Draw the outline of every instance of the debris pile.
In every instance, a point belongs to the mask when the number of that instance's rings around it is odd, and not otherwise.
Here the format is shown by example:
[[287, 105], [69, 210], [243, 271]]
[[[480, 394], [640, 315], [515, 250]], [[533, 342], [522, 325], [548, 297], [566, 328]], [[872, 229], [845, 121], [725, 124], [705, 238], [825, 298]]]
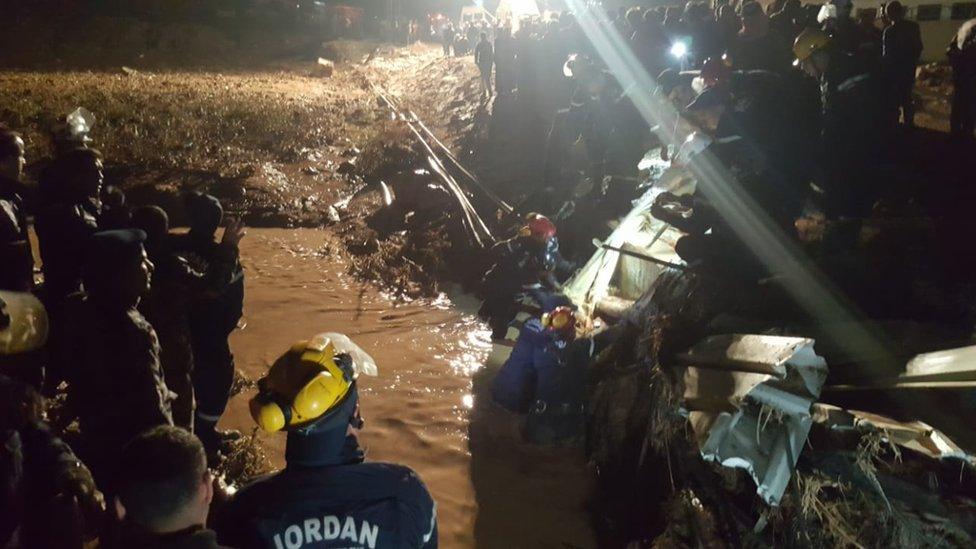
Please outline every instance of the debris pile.
[[360, 188], [340, 210], [341, 222], [334, 227], [350, 252], [353, 272], [364, 279], [375, 281], [399, 296], [406, 298], [430, 297], [438, 294], [438, 281], [446, 278], [448, 261], [457, 253], [454, 248], [466, 241], [453, 218], [451, 199], [436, 177], [425, 168], [426, 161], [403, 122], [393, 121], [383, 126], [365, 145], [360, 156], [352, 157], [355, 178], [363, 182]]
[[973, 467], [976, 461], [938, 431], [920, 422], [905, 422], [816, 402], [827, 375], [827, 362], [814, 351], [814, 341], [808, 338], [734, 334], [702, 337], [708, 325], [732, 304], [712, 281], [701, 281], [691, 274], [667, 270], [638, 305], [628, 333], [598, 358], [589, 419], [588, 453], [600, 477], [600, 504], [606, 506], [602, 535], [613, 542], [657, 540], [655, 545], [736, 546], [751, 541], [765, 545], [890, 547], [927, 546], [970, 546], [976, 530], [976, 485]]
[[687, 192], [685, 179], [668, 172], [636, 204], [564, 290], [586, 313], [620, 319], [624, 334], [598, 357], [592, 371], [586, 452], [600, 479], [597, 500], [602, 541], [609, 546], [638, 542], [656, 546], [725, 546], [754, 545], [836, 547], [971, 546], [976, 535], [976, 459], [940, 430], [926, 423], [926, 398], [903, 395], [919, 389], [957, 389], [972, 386], [976, 376], [976, 347], [922, 354], [891, 370], [890, 378], [871, 369], [870, 361], [884, 359], [888, 368], [904, 354], [952, 346], [951, 329], [929, 338], [918, 322], [892, 356], [864, 358], [838, 351], [846, 345], [834, 332], [810, 329], [810, 318], [784, 300], [783, 282], [772, 279], [756, 283], [729, 273], [685, 269], [680, 265], [668, 225], [654, 216], [650, 205], [664, 191]]

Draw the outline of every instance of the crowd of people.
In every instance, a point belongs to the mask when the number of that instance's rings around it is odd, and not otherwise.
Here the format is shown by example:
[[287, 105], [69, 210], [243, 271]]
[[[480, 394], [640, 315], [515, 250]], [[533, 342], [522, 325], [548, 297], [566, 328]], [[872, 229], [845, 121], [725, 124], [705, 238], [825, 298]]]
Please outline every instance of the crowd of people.
[[[484, 277], [482, 316], [491, 325], [495, 339], [507, 338], [515, 347], [494, 381], [492, 396], [499, 405], [524, 416], [524, 435], [533, 442], [567, 442], [582, 436], [585, 375], [593, 356], [612, 338], [581, 323], [570, 301], [560, 294], [560, 283], [573, 270], [557, 251], [556, 223], [570, 229], [615, 222], [640, 194], [636, 184], [639, 160], [656, 145], [663, 159], [684, 166], [700, 181], [694, 195], [659, 194], [651, 214], [683, 232], [674, 249], [688, 267], [755, 282], [771, 274], [729, 223], [730, 194], [757, 208], [730, 214], [768, 219], [775, 233], [798, 240], [795, 221], [813, 203], [830, 223], [824, 249], [844, 250], [855, 247], [861, 220], [871, 215], [884, 192], [885, 178], [897, 170], [899, 149], [915, 128], [914, 85], [923, 47], [918, 23], [906, 19], [906, 9], [896, 0], [883, 5], [880, 22], [854, 14], [851, 0], [833, 0], [824, 6], [804, 6], [797, 0], [779, 0], [764, 7], [755, 1], [735, 3], [720, 0], [711, 5], [691, 1], [682, 8], [633, 8], [584, 16], [567, 12], [547, 20], [523, 20], [514, 34], [506, 21], [494, 29], [493, 44], [484, 33], [474, 57], [489, 96], [492, 71], [499, 100], [511, 98], [528, 112], [549, 108], [553, 122], [548, 138], [543, 199], [529, 204], [547, 215], [529, 214], [519, 235], [493, 248], [495, 264]], [[955, 83], [951, 137], [972, 144], [971, 117], [976, 39], [974, 20], [963, 25], [948, 47]], [[653, 129], [636, 106], [641, 93], [669, 106], [672, 122]], [[609, 70], [601, 60], [607, 56], [596, 45], [630, 51], [622, 56], [632, 75]], [[566, 167], [572, 146], [583, 144], [588, 168], [579, 173]], [[619, 183], [623, 187], [625, 210], [599, 210]], [[574, 260], [589, 257], [591, 232]], [[581, 188], [591, 188], [582, 200], [565, 201]], [[686, 134], [675, 135], [681, 117]]]
[[[0, 493], [5, 511], [0, 519], [2, 547], [78, 547], [96, 537], [107, 547], [296, 547], [324, 542], [366, 547], [437, 546], [436, 506], [418, 476], [405, 466], [366, 462], [356, 437], [363, 425], [357, 390], [359, 375], [376, 369], [369, 356], [341, 334], [323, 334], [295, 343], [269, 369], [249, 407], [256, 424], [268, 432], [287, 432], [286, 469], [248, 485], [226, 501], [210, 470], [239, 433], [216, 429], [229, 400], [235, 369], [228, 339], [243, 315], [244, 281], [239, 246], [246, 230], [213, 196], [192, 191], [183, 197], [189, 232], [171, 232], [167, 212], [156, 206], [130, 207], [122, 190], [104, 184], [103, 157], [77, 125], [67, 124], [53, 132], [52, 157], [41, 170], [36, 191], [24, 184], [25, 140], [13, 130], [0, 130], [0, 434]], [[584, 177], [636, 176], [638, 162], [660, 131], [648, 125], [634, 101], [636, 92], [665, 98], [706, 137], [691, 136], [681, 150], [660, 149], [695, 172], [695, 154], [708, 150], [785, 233], [817, 187], [828, 219], [862, 218], [878, 195], [877, 168], [887, 160], [891, 135], [914, 126], [913, 86], [922, 46], [919, 29], [896, 0], [883, 6], [883, 26], [855, 17], [850, 0], [836, 0], [814, 10], [796, 0], [777, 0], [764, 9], [760, 3], [719, 1], [656, 9], [630, 8], [598, 17], [612, 48], [622, 47], [656, 87], [640, 91], [601, 64], [603, 55], [576, 15], [566, 12], [545, 21], [469, 25], [457, 33], [449, 24], [441, 34], [445, 55], [474, 55], [485, 95], [510, 98], [527, 110], [551, 112], [544, 186], [559, 185], [566, 177], [562, 160], [572, 144], [582, 143], [589, 163]], [[582, 432], [585, 370], [614, 332], [593, 332], [558, 289], [576, 265], [561, 256], [554, 220], [532, 212], [517, 236], [494, 246], [495, 265], [485, 276], [486, 301], [481, 311], [496, 339], [515, 338], [513, 352], [493, 382], [493, 400], [525, 418], [526, 439], [543, 445], [578, 439]], [[690, 265], [711, 265], [735, 276], [760, 277], [761, 271], [740, 258], [748, 254], [704, 191], [691, 196], [660, 195], [653, 214], [685, 232], [675, 251]], [[956, 139], [971, 139], [976, 117], [976, 25], [968, 22], [948, 47], [956, 84], [951, 128]], [[530, 294], [537, 307], [513, 325], [522, 293]], [[60, 401], [57, 414], [45, 416], [45, 396]], [[35, 255], [40, 256], [42, 277], [35, 277]]]
[[[795, 89], [822, 87], [825, 118], [862, 112], [843, 113], [834, 108], [849, 95], [870, 96], [870, 112], [855, 118], [854, 125], [874, 123], [869, 117], [882, 117], [887, 128], [900, 121], [907, 128], [914, 127], [915, 110], [912, 92], [923, 47], [919, 25], [906, 17], [906, 9], [896, 0], [883, 5], [876, 20], [874, 10], [854, 10], [852, 0], [833, 0], [826, 5], [804, 5], [798, 0], [778, 0], [765, 5], [752, 1], [717, 0], [712, 4], [688, 2], [683, 7], [633, 8], [583, 15], [567, 12], [519, 21], [514, 29], [511, 21], [500, 21], [492, 28], [475, 29], [468, 41], [472, 48], [453, 52], [473, 51], [487, 91], [493, 88], [500, 98], [514, 94], [531, 114], [571, 111], [560, 123], [559, 142], [570, 142], [582, 135], [593, 163], [611, 162], [618, 171], [634, 164], [630, 158], [647, 150], [632, 145], [641, 138], [640, 128], [631, 127], [636, 114], [623, 96], [649, 92], [640, 86], [646, 82], [635, 76], [608, 72], [600, 59], [607, 55], [595, 46], [628, 49], [630, 69], [641, 70], [654, 81], [664, 72], [698, 70], [720, 60], [735, 73], [762, 71], [766, 76], [751, 76], [749, 80], [781, 81]], [[949, 58], [954, 69], [953, 136], [960, 140], [972, 139], [971, 121], [974, 44], [971, 27], [965, 27], [949, 46]], [[824, 32], [830, 41], [816, 58], [831, 57], [832, 67], [827, 71], [808, 64], [806, 68], [795, 66], [794, 43], [804, 30]], [[565, 64], [571, 55], [590, 64], [582, 74], [565, 79], [573, 71]], [[455, 34], [449, 27], [442, 35], [445, 54], [449, 53]], [[856, 88], [852, 95], [835, 87], [846, 83]], [[883, 129], [872, 132], [874, 142], [884, 142]], [[813, 76], [793, 83], [801, 69]], [[842, 144], [853, 142], [861, 136], [849, 135]], [[829, 122], [821, 129], [830, 134]], [[868, 75], [850, 83], [849, 78]]]
[[[230, 500], [211, 472], [241, 433], [216, 429], [229, 398], [236, 369], [227, 339], [242, 317], [245, 284], [238, 246], [245, 234], [242, 222], [224, 215], [221, 203], [214, 196], [190, 191], [183, 197], [189, 232], [172, 233], [166, 211], [155, 205], [130, 208], [121, 190], [104, 184], [102, 155], [91, 146], [84, 124], [72, 119], [53, 133], [53, 157], [42, 166], [37, 187], [24, 185], [25, 141], [16, 131], [0, 130], [0, 435], [0, 509], [0, 546], [7, 548], [80, 548], [95, 538], [101, 547], [296, 547], [321, 541], [364, 547], [431, 547], [437, 544], [434, 502], [414, 472], [393, 464], [366, 463], [356, 437], [362, 425], [356, 382], [361, 369], [376, 369], [369, 357], [344, 336], [332, 334], [297, 343], [271, 368], [250, 408], [257, 424], [269, 431], [287, 431], [286, 469], [243, 488]], [[40, 257], [42, 277], [35, 278], [35, 250]], [[220, 501], [219, 514], [208, 521], [213, 501]]]

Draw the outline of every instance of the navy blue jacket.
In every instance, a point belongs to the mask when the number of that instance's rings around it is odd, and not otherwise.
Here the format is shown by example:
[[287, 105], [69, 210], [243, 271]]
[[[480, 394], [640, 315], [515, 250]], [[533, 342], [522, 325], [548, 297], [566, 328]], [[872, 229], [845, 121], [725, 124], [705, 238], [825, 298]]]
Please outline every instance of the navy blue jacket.
[[531, 319], [524, 324], [511, 354], [496, 376], [492, 388], [492, 398], [500, 405], [514, 412], [527, 414], [524, 435], [531, 442], [546, 444], [572, 439], [580, 435], [583, 422], [585, 395], [589, 366], [592, 358], [612, 341], [616, 330], [607, 330], [562, 344], [546, 333], [539, 319]]
[[288, 467], [284, 471], [261, 478], [242, 489], [219, 515], [216, 526], [220, 543], [241, 549], [262, 548], [278, 549], [300, 547], [329, 548], [437, 548], [436, 506], [422, 481], [411, 469], [400, 465], [381, 463], [353, 463], [318, 467]]

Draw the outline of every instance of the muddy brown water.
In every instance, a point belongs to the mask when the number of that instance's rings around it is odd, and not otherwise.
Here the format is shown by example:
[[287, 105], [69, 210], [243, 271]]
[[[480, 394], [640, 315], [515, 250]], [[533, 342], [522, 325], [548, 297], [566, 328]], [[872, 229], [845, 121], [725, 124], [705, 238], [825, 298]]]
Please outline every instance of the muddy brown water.
[[[344, 332], [373, 356], [379, 366], [379, 377], [361, 379], [362, 410], [367, 423], [362, 439], [369, 460], [399, 462], [414, 468], [427, 484], [437, 504], [441, 547], [594, 547], [595, 543], [585, 506], [591, 480], [578, 450], [531, 447], [518, 441], [517, 420], [490, 403], [487, 391], [498, 361], [491, 354], [489, 330], [471, 314], [477, 303], [463, 294], [399, 304], [371, 286], [348, 275], [338, 241], [326, 230], [251, 229], [242, 246], [242, 259], [246, 273], [245, 327], [230, 338], [239, 369], [252, 379], [260, 378], [277, 356], [295, 341], [326, 331]], [[252, 390], [233, 398], [221, 426], [251, 432], [254, 426], [246, 409]], [[259, 435], [276, 467], [283, 467], [284, 435]]]

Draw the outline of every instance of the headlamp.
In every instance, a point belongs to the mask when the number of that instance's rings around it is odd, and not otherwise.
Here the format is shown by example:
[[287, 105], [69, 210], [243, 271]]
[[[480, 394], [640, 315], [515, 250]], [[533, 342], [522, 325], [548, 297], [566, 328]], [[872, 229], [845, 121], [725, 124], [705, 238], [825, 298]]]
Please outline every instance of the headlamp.
[[669, 53], [674, 57], [678, 59], [682, 59], [687, 56], [689, 52], [688, 45], [686, 42], [680, 40], [673, 43], [670, 48]]

